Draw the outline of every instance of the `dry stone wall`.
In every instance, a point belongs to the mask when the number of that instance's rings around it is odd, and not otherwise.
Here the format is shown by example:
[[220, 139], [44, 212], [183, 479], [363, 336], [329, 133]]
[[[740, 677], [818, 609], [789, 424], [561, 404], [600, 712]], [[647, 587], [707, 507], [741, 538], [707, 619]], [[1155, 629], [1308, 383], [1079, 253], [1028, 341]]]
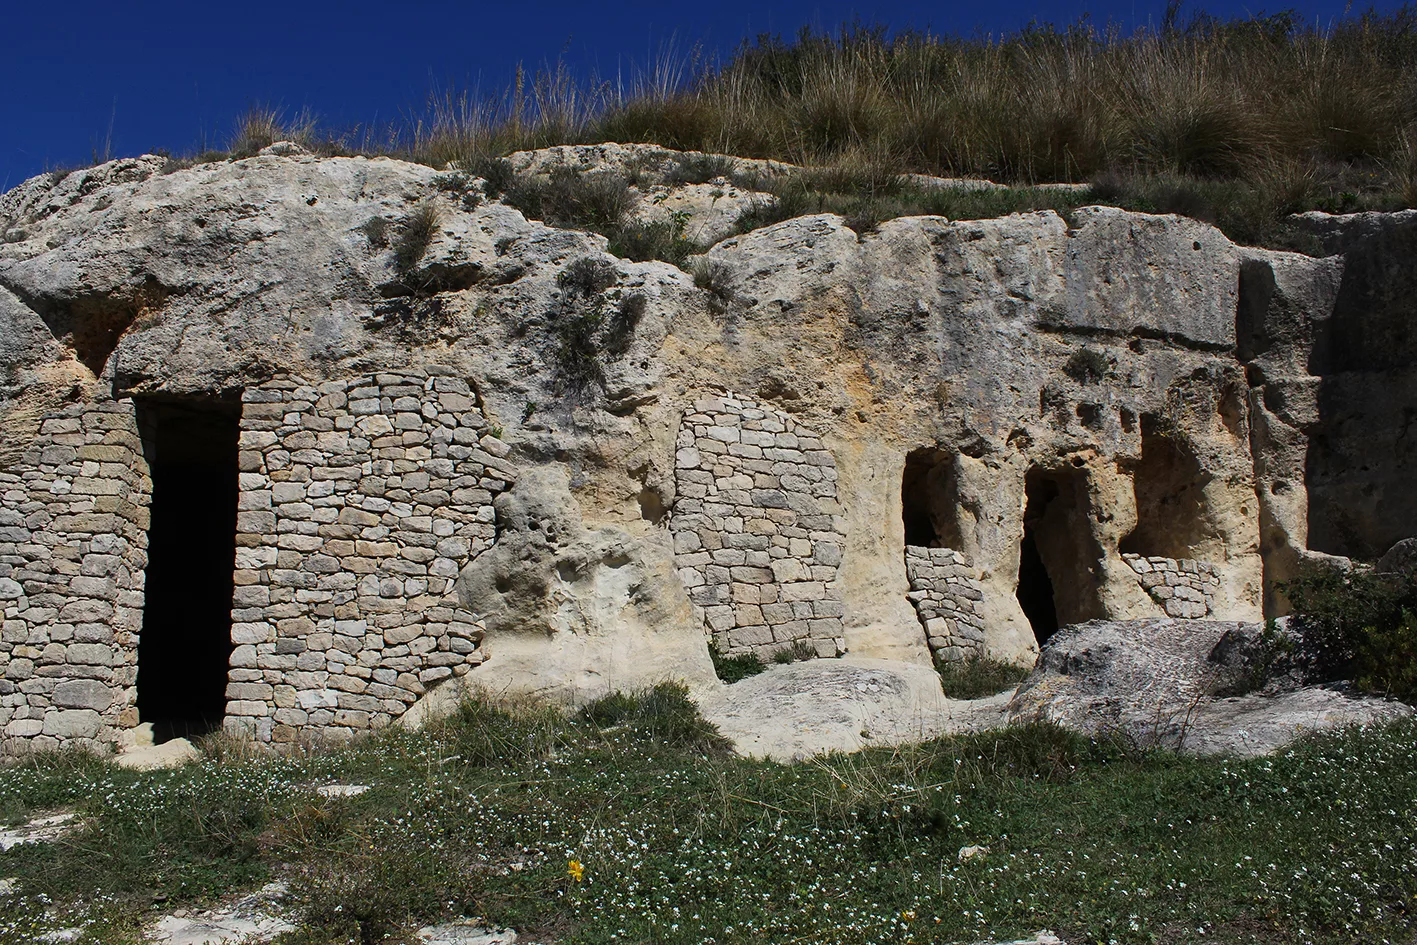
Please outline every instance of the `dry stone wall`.
[[431, 685], [481, 663], [482, 626], [452, 595], [454, 579], [463, 565], [495, 540], [493, 499], [512, 484], [515, 474], [466, 380], [433, 372], [387, 374], [314, 386], [278, 381], [245, 392], [240, 437], [240, 488], [227, 727], [267, 741], [289, 742], [312, 730], [339, 735], [379, 726], [398, 716]]
[[1169, 617], [1198, 619], [1208, 616], [1213, 610], [1215, 589], [1221, 584], [1219, 574], [1215, 566], [1207, 562], [1124, 553], [1123, 558], [1136, 574], [1142, 586]]
[[906, 595], [915, 608], [924, 627], [932, 654], [940, 662], [954, 662], [982, 656], [984, 652], [984, 621], [981, 610], [984, 594], [961, 553], [945, 548], [930, 548], [907, 545], [905, 556], [910, 591]]
[[836, 582], [843, 540], [835, 461], [819, 437], [781, 412], [738, 395], [719, 393], [700, 396], [683, 420], [676, 445], [676, 496], [671, 518], [676, 567], [718, 650], [726, 654], [771, 653], [803, 640], [823, 656], [844, 652], [843, 605]]
[[16, 467], [0, 475], [0, 606], [5, 614], [0, 639], [0, 722], [8, 750], [114, 743], [120, 730], [136, 724], [137, 639], [141, 624], [150, 486], [131, 401], [72, 406], [43, 420], [37, 437]]

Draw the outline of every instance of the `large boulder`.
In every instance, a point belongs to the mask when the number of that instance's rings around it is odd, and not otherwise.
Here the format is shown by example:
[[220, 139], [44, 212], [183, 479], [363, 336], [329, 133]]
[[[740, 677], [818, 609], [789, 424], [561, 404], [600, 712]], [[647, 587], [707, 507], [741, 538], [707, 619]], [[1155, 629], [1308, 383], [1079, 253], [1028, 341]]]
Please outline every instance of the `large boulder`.
[[1305, 686], [1289, 674], [1273, 672], [1263, 644], [1266, 629], [1260, 624], [1195, 620], [1147, 619], [1126, 621], [1093, 621], [1059, 630], [1044, 647], [1037, 668], [1016, 693], [1008, 709], [1014, 721], [1050, 721], [1088, 735], [1116, 736], [1141, 747], [1160, 747], [1202, 754], [1260, 755], [1284, 746], [1304, 733], [1350, 725], [1382, 723], [1410, 715], [1413, 709], [1400, 703], [1353, 694], [1337, 688]]
[[1376, 570], [1380, 573], [1389, 573], [1410, 576], [1417, 574], [1417, 538], [1406, 538], [1394, 544], [1382, 557], [1376, 565]]

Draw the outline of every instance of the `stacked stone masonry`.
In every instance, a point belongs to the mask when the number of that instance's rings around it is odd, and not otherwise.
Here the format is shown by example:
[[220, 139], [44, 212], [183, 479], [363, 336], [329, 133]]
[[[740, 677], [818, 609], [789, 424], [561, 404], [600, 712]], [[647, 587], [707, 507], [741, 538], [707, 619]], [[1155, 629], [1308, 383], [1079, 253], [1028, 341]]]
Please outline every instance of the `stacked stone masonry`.
[[240, 438], [240, 488], [227, 727], [266, 741], [289, 742], [309, 732], [338, 735], [387, 724], [436, 683], [481, 663], [482, 625], [453, 598], [453, 582], [462, 567], [495, 539], [493, 499], [515, 480], [503, 443], [492, 435], [468, 381], [431, 372], [378, 376], [306, 386], [296, 382], [273, 382], [245, 393]]
[[803, 641], [824, 657], [844, 652], [843, 605], [836, 582], [844, 542], [835, 461], [819, 437], [781, 412], [738, 395], [721, 393], [701, 395], [683, 420], [676, 446], [676, 496], [671, 516], [676, 567], [717, 648], [727, 655], [770, 654]]
[[915, 608], [924, 627], [932, 654], [939, 662], [954, 662], [982, 656], [984, 652], [984, 621], [981, 613], [982, 591], [961, 553], [945, 548], [906, 546], [905, 559], [910, 590], [906, 595]]
[[1137, 575], [1141, 585], [1169, 617], [1198, 619], [1208, 616], [1213, 610], [1214, 592], [1221, 582], [1215, 566], [1207, 562], [1124, 553], [1123, 558]]
[[7, 749], [113, 744], [120, 730], [136, 724], [137, 637], [140, 629], [151, 483], [143, 457], [132, 401], [73, 406], [43, 419], [38, 437], [17, 465], [0, 475], [0, 606], [5, 614], [0, 639], [0, 720]]

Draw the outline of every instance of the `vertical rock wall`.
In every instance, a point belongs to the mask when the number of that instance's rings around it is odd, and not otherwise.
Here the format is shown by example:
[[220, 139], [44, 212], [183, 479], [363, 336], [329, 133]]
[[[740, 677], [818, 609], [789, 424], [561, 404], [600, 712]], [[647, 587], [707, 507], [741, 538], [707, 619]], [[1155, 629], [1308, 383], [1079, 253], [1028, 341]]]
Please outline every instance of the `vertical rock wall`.
[[132, 401], [72, 406], [43, 420], [38, 436], [15, 468], [0, 475], [0, 602], [5, 616], [0, 636], [0, 722], [8, 748], [111, 744], [120, 730], [136, 724], [137, 643], [141, 622], [151, 484], [136, 427]]
[[312, 728], [337, 735], [379, 726], [398, 716], [433, 684], [481, 663], [481, 624], [452, 597], [453, 580], [466, 562], [489, 546], [495, 536], [493, 498], [509, 487], [515, 475], [465, 379], [428, 372], [377, 376], [305, 386], [295, 382], [273, 382], [245, 393], [240, 441], [240, 491], [227, 727], [267, 741], [291, 741]]
[[844, 650], [842, 617], [845, 613], [836, 581], [843, 543], [835, 461], [818, 436], [798, 425], [790, 416], [736, 394], [701, 395], [683, 420], [676, 446], [676, 497], [671, 519], [677, 570], [712, 635], [715, 646], [724, 654], [770, 653], [799, 641], [808, 641], [821, 655], [832, 656]]

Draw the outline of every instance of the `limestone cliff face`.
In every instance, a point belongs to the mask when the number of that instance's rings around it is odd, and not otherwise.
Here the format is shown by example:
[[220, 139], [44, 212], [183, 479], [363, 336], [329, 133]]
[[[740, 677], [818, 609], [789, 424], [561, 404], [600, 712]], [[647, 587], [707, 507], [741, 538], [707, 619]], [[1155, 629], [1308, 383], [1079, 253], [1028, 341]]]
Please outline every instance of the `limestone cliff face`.
[[[719, 241], [690, 274], [663, 262], [633, 263], [611, 256], [602, 236], [544, 226], [508, 206], [484, 199], [473, 208], [431, 168], [388, 160], [272, 154], [166, 173], [160, 157], [35, 179], [0, 197], [1, 720], [11, 738], [112, 740], [133, 724], [155, 407], [224, 405], [239, 428], [236, 725], [267, 739], [293, 739], [309, 727], [355, 729], [386, 723], [447, 678], [578, 698], [674, 676], [711, 689], [710, 641], [726, 652], [769, 652], [802, 640], [822, 654], [928, 661], [979, 652], [1025, 661], [1051, 626], [1100, 617], [1206, 617], [1249, 621], [1282, 607], [1271, 586], [1309, 552], [1370, 556], [1417, 530], [1406, 429], [1417, 396], [1410, 337], [1415, 220], [1318, 221], [1338, 253], [1321, 259], [1236, 247], [1207, 224], [1100, 207], [980, 221], [899, 218], [859, 236], [834, 215], [806, 216]], [[726, 230], [725, 205], [771, 199], [711, 185], [656, 189], [640, 214], [652, 218], [667, 203], [700, 229]], [[57, 683], [77, 675], [109, 687], [97, 714], [46, 727]], [[590, 167], [636, 154], [642, 165], [671, 156], [656, 148], [557, 149], [516, 159], [533, 172], [570, 156]], [[117, 514], [132, 533], [120, 553], [101, 552], [103, 524], [76, 532], [75, 514]], [[123, 626], [61, 616], [68, 596], [107, 599]], [[401, 239], [419, 215], [436, 223], [428, 242], [400, 261]], [[907, 566], [907, 546], [951, 549], [939, 568]], [[79, 452], [122, 438], [121, 472]], [[80, 662], [75, 627], [107, 647], [106, 662]], [[116, 573], [111, 587], [74, 590], [85, 569]]]

